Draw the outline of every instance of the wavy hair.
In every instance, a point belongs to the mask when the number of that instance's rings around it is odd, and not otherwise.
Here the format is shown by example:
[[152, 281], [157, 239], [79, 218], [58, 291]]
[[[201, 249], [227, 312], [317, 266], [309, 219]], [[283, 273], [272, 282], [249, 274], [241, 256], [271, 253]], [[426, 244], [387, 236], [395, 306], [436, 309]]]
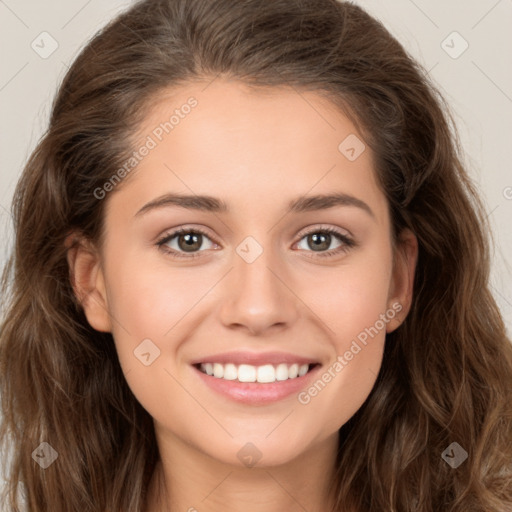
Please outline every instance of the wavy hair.
[[[93, 191], [106, 182], [133, 151], [133, 139], [153, 100], [165, 90], [221, 75], [258, 87], [288, 86], [325, 95], [356, 123], [375, 156], [375, 171], [389, 204], [395, 237], [407, 226], [418, 237], [419, 249], [412, 308], [403, 325], [387, 336], [382, 366], [373, 390], [359, 411], [341, 428], [334, 487], [337, 498], [335, 511], [503, 512], [512, 509], [512, 347], [489, 287], [489, 229], [481, 201], [466, 171], [450, 110], [425, 72], [379, 22], [353, 3], [325, 0], [141, 0], [100, 30], [75, 59], [56, 94], [48, 129], [27, 162], [17, 186], [13, 202], [15, 245], [2, 279], [3, 316], [0, 337], [1, 442], [5, 453], [5, 502], [11, 511], [50, 512], [143, 512], [148, 483], [159, 456], [151, 418], [132, 394], [121, 370], [111, 334], [92, 330], [72, 289], [66, 254], [66, 236], [77, 231], [100, 245], [106, 200], [98, 200]], [[33, 451], [45, 440], [58, 452], [58, 460], [43, 471], [33, 459]], [[467, 460], [454, 470], [440, 456], [453, 441], [469, 452]]]

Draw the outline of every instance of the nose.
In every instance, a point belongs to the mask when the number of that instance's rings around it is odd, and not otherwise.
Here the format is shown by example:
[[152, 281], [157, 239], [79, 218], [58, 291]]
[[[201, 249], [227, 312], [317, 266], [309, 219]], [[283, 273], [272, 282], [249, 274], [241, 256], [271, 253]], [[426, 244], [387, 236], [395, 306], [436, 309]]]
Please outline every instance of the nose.
[[254, 261], [249, 263], [242, 258], [235, 254], [234, 259], [234, 267], [223, 284], [223, 300], [220, 310], [220, 319], [224, 326], [231, 329], [245, 330], [252, 335], [263, 335], [267, 330], [281, 328], [289, 328], [298, 317], [298, 300], [293, 293], [291, 284], [283, 265], [276, 264], [276, 259], [272, 257], [270, 250], [266, 250]]

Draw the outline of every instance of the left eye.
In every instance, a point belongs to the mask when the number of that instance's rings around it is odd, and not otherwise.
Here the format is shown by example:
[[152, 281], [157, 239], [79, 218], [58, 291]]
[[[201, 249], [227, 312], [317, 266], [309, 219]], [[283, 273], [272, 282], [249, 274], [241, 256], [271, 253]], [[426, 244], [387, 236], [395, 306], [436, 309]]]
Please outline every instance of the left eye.
[[[314, 247], [313, 252], [322, 252], [325, 250], [334, 250], [338, 248], [343, 245], [343, 242], [348, 243], [345, 237], [339, 233], [328, 230], [322, 230], [324, 231], [316, 230], [318, 231], [311, 232], [307, 234], [300, 240], [306, 240], [306, 247], [298, 247], [306, 250], [309, 248]], [[336, 240], [338, 238], [338, 245], [334, 247], [330, 247], [332, 242]]]

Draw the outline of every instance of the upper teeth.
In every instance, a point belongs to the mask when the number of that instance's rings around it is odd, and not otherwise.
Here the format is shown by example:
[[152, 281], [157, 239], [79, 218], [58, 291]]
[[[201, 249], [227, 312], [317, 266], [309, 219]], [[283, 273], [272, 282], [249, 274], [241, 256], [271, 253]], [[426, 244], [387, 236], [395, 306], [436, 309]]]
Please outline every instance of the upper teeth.
[[288, 365], [283, 363], [275, 366], [268, 364], [258, 367], [246, 364], [236, 365], [230, 363], [226, 364], [214, 363], [202, 363], [200, 366], [201, 371], [211, 376], [228, 380], [237, 380], [241, 382], [248, 382], [271, 383], [276, 381], [282, 381], [303, 376], [308, 372], [309, 367], [308, 363], [303, 365], [295, 364]]

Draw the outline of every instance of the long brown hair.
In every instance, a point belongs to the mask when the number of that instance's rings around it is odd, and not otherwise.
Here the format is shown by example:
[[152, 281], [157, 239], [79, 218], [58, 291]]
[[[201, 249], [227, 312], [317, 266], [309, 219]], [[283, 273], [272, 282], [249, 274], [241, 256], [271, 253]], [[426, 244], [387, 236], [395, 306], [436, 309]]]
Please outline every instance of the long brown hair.
[[[356, 122], [375, 155], [376, 172], [389, 203], [395, 237], [406, 226], [419, 238], [419, 252], [412, 309], [401, 327], [387, 336], [383, 364], [373, 391], [358, 412], [341, 428], [335, 489], [338, 511], [502, 512], [512, 509], [512, 413], [511, 409], [512, 351], [499, 310], [489, 290], [488, 226], [479, 198], [461, 163], [461, 153], [448, 109], [425, 73], [380, 23], [353, 4], [328, 0], [149, 0], [139, 2], [104, 28], [84, 48], [65, 77], [53, 105], [50, 126], [27, 163], [12, 201], [16, 246], [3, 276], [4, 315], [0, 341], [0, 385], [3, 415], [0, 432], [6, 463], [5, 501], [13, 511], [23, 510], [19, 495], [25, 496], [26, 510], [60, 512], [142, 512], [147, 486], [158, 455], [152, 420], [130, 391], [120, 367], [111, 335], [92, 330], [71, 287], [64, 239], [75, 230], [99, 244], [106, 201], [93, 193], [115, 174], [132, 150], [132, 141], [152, 99], [161, 91], [195, 80], [224, 75], [258, 87], [285, 85], [326, 95]], [[57, 460], [43, 471], [32, 454], [44, 440], [59, 454]], [[442, 458], [443, 452], [455, 442], [469, 454], [467, 460], [454, 469]]]

